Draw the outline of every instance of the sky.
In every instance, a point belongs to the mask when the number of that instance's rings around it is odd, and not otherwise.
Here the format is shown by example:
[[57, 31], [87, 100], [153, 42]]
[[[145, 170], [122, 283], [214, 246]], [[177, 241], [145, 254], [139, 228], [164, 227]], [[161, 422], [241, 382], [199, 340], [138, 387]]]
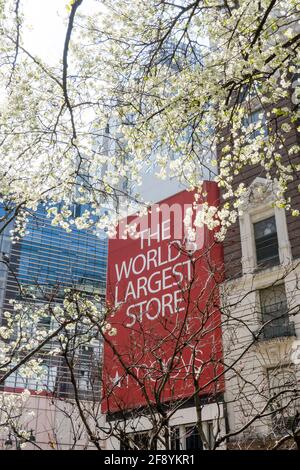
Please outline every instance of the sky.
[[24, 32], [24, 45], [30, 52], [40, 57], [47, 62], [55, 63], [62, 54], [65, 32], [64, 20], [67, 16], [66, 5], [67, 0], [23, 0], [23, 10], [25, 17], [25, 22], [28, 27]]
[[[23, 10], [26, 24], [28, 27], [24, 32], [23, 38], [25, 47], [32, 53], [38, 56], [48, 63], [53, 64], [62, 57], [66, 26], [66, 21], [68, 14], [66, 6], [70, 0], [22, 0]], [[92, 13], [95, 8], [95, 4], [94, 0], [84, 0], [78, 11]]]

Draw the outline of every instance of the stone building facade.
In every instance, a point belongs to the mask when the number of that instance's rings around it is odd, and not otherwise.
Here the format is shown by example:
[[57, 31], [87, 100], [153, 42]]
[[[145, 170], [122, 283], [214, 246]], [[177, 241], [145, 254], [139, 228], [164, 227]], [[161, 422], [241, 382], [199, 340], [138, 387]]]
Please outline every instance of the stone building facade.
[[[235, 185], [244, 182], [248, 189], [245, 195], [238, 220], [230, 227], [224, 245], [225, 281], [222, 287], [224, 359], [233, 366], [226, 374], [226, 397], [229, 434], [234, 434], [228, 441], [228, 447], [241, 448], [271, 448], [275, 445], [295, 446], [300, 423], [299, 417], [300, 407], [300, 367], [297, 357], [297, 348], [300, 348], [300, 287], [299, 283], [300, 267], [300, 218], [275, 204], [276, 195], [278, 191], [276, 180], [269, 180], [260, 165], [245, 168], [236, 178]], [[300, 163], [299, 152], [290, 157], [289, 150], [292, 146], [299, 146], [300, 139], [297, 127], [300, 123], [296, 123], [287, 136], [285, 146], [280, 151], [283, 157], [283, 163], [287, 165], [291, 161]], [[299, 209], [300, 201], [299, 182], [295, 176], [288, 186], [288, 195], [293, 209]], [[285, 120], [280, 117], [279, 125]], [[287, 105], [292, 103], [279, 103]]]

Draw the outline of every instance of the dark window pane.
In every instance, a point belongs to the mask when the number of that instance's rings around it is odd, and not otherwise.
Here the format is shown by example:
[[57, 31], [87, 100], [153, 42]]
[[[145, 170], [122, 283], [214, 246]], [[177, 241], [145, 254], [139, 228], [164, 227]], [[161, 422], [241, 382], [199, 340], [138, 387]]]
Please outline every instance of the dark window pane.
[[275, 218], [274, 216], [254, 224], [254, 231], [256, 251], [257, 264], [267, 264], [269, 263], [274, 264], [279, 262], [279, 257], [278, 242], [276, 226]]
[[186, 450], [200, 449], [202, 451], [203, 447], [202, 441], [198, 432], [198, 430], [196, 426], [188, 426], [190, 427], [186, 427]]
[[180, 440], [179, 429], [178, 427], [176, 428], [172, 428], [171, 431], [171, 449], [174, 450], [181, 450], [182, 448], [180, 444]]
[[135, 433], [133, 438], [134, 442], [135, 445], [138, 450], [148, 449], [149, 439], [148, 433], [147, 432], [144, 432], [140, 433]]

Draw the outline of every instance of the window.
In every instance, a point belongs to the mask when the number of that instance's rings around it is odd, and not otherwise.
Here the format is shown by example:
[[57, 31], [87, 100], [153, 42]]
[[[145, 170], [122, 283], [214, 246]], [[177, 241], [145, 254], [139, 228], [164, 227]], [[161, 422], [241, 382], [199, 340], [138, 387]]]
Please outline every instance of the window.
[[182, 444], [180, 438], [180, 432], [179, 427], [173, 427], [171, 430], [171, 450], [182, 450]]
[[[292, 255], [287, 226], [286, 213], [284, 208], [273, 208], [274, 196], [278, 188], [278, 184], [263, 178], [257, 176], [251, 184], [245, 196], [244, 202], [243, 213], [239, 218], [242, 255], [242, 265], [243, 275], [251, 273], [255, 275], [255, 271], [279, 264], [282, 266], [290, 264], [292, 259]], [[275, 269], [273, 269], [274, 281], [276, 277]]]
[[256, 91], [254, 87], [251, 88], [249, 84], [244, 84], [240, 86], [239, 90], [237, 90], [237, 103], [243, 103], [252, 99], [255, 97], [255, 91]]
[[197, 426], [188, 426], [187, 428], [186, 426], [185, 443], [185, 449], [188, 450], [198, 449], [202, 450], [203, 446], [202, 441], [199, 434]]
[[275, 216], [273, 216], [268, 218], [254, 224], [254, 233], [257, 265], [261, 266], [273, 264], [277, 264], [279, 261], [279, 255], [278, 242], [277, 231], [276, 227]]
[[147, 432], [141, 432], [139, 433], [135, 433], [133, 437], [134, 444], [134, 448], [141, 449], [147, 449], [148, 447], [149, 441], [149, 437]]
[[82, 205], [78, 204], [74, 204], [73, 209], [73, 215], [76, 219], [76, 217], [80, 217], [82, 212]]
[[294, 428], [295, 429], [299, 424], [299, 419], [298, 415], [299, 409], [299, 393], [297, 389], [297, 378], [295, 372], [292, 368], [284, 367], [279, 368], [273, 368], [267, 370], [269, 386], [269, 390], [271, 401], [270, 406], [272, 413], [272, 420], [274, 431], [278, 433], [286, 432]]
[[132, 433], [124, 434], [120, 440], [120, 450], [144, 450], [148, 449], [149, 445], [149, 433], [147, 432], [135, 432], [137, 433]]
[[171, 428], [171, 450], [192, 450], [196, 449], [203, 450], [203, 444], [199, 434], [198, 429], [196, 425], [190, 425], [186, 426], [179, 426]]
[[268, 339], [285, 336], [293, 336], [295, 333], [293, 323], [289, 322], [288, 310], [285, 289], [284, 285], [279, 285], [277, 286], [273, 286], [259, 291], [260, 303], [262, 319], [264, 326], [262, 333], [262, 338]]
[[211, 448], [212, 450], [215, 442], [214, 429], [214, 428], [212, 420], [211, 422], [207, 422], [207, 437], [210, 450]]
[[260, 135], [265, 136], [268, 134], [268, 129], [267, 129], [265, 116], [261, 108], [246, 115], [242, 120], [242, 124], [247, 137], [249, 140], [253, 140]]
[[92, 377], [91, 377], [93, 357], [93, 348], [88, 346], [82, 346], [79, 348], [78, 369], [78, 376], [77, 385], [79, 390], [83, 392], [92, 390]]
[[261, 93], [261, 84], [260, 82], [255, 80], [250, 83], [246, 83], [241, 85], [237, 91], [237, 101], [239, 104], [247, 101], [249, 103], [253, 102], [256, 98], [258, 98]]
[[121, 187], [123, 192], [127, 193], [128, 191], [128, 179], [129, 178], [125, 177], [122, 182], [122, 187]]

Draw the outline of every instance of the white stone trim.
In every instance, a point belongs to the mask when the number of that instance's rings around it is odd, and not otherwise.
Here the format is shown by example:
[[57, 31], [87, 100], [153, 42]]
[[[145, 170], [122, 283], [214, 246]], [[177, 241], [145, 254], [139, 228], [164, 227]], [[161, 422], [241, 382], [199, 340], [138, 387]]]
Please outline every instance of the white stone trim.
[[288, 234], [285, 210], [280, 208], [272, 207], [275, 197], [276, 184], [275, 186], [268, 180], [261, 178], [256, 178], [250, 186], [244, 199], [242, 207], [242, 212], [239, 217], [242, 258], [242, 267], [243, 275], [253, 275], [257, 265], [255, 243], [253, 224], [274, 215], [276, 223], [278, 242], [280, 264], [285, 266], [291, 263], [292, 259], [291, 250]]

